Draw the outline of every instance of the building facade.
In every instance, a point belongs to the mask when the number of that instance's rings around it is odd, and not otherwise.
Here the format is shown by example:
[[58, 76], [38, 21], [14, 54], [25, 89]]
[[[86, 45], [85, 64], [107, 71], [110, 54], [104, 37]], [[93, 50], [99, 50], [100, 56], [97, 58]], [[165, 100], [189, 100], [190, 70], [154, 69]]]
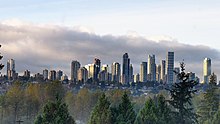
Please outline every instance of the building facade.
[[150, 56], [152, 55], [148, 55], [148, 80], [151, 81], [156, 81], [156, 68], [155, 59], [155, 55]]
[[140, 82], [147, 82], [147, 74], [148, 66], [147, 68], [148, 64], [147, 62], [143, 62], [141, 63], [140, 72]]
[[168, 84], [172, 84], [174, 81], [174, 52], [168, 52], [166, 58], [166, 77], [167, 79], [166, 83]]
[[71, 79], [74, 83], [75, 82], [78, 80], [77, 77], [77, 72], [80, 67], [80, 63], [78, 61], [74, 60], [71, 62]]
[[129, 78], [130, 80], [129, 76], [130, 64], [130, 59], [128, 55], [128, 53], [125, 53], [123, 56], [123, 60], [122, 75], [122, 82], [121, 80], [122, 84], [128, 84], [129, 82]]
[[203, 62], [203, 71], [204, 81], [202, 82], [207, 83], [209, 82], [209, 78], [211, 74], [211, 59], [209, 58], [205, 58]]
[[111, 69], [112, 77], [112, 81], [115, 82], [120, 82], [120, 78], [121, 72], [120, 64], [117, 62], [113, 62], [115, 63], [112, 63]]

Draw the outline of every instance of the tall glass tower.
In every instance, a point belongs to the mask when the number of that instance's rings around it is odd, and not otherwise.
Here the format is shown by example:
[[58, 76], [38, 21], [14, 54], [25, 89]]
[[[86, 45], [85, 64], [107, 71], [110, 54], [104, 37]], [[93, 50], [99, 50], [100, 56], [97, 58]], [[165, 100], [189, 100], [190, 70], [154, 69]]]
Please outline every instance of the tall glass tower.
[[211, 74], [211, 59], [209, 58], [205, 58], [203, 64], [203, 73], [204, 79], [204, 83], [208, 83], [209, 81], [209, 77]]
[[80, 63], [77, 61], [75, 60], [71, 62], [71, 80], [75, 82], [78, 80], [77, 77], [77, 72], [80, 67]]
[[174, 52], [169, 52], [167, 53], [166, 62], [166, 68], [167, 82], [165, 83], [169, 84], [172, 84], [174, 80]]
[[123, 56], [123, 61], [122, 76], [122, 83], [124, 84], [128, 84], [129, 82], [129, 78], [130, 80], [129, 75], [129, 71], [130, 63], [130, 59], [128, 55], [128, 53], [125, 53]]

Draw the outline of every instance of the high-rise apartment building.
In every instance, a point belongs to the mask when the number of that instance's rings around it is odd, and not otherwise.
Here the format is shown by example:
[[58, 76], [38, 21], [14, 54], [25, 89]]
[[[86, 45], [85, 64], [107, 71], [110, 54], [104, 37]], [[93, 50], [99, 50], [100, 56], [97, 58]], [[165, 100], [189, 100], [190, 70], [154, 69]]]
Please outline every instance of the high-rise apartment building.
[[104, 64], [103, 66], [102, 64], [101, 71], [106, 70], [108, 73], [109, 71], [109, 66], [106, 64]]
[[134, 75], [134, 82], [136, 83], [140, 82], [140, 74], [138, 73]]
[[165, 83], [169, 84], [172, 84], [174, 81], [174, 52], [168, 52], [166, 58], [166, 74], [167, 82]]
[[129, 69], [129, 82], [134, 82], [133, 72], [133, 68], [132, 64], [130, 64]]
[[61, 80], [62, 74], [63, 76], [63, 71], [60, 70], [56, 72], [56, 78], [57, 80]]
[[166, 81], [166, 75], [165, 77], [166, 71], [166, 62], [167, 61], [163, 60], [161, 62], [161, 74], [160, 72], [161, 76], [160, 77], [163, 83], [167, 82]]
[[30, 78], [30, 71], [29, 70], [25, 70], [24, 73], [24, 75], [23, 76], [27, 78]]
[[129, 78], [130, 80], [129, 75], [130, 61], [130, 59], [128, 55], [128, 53], [125, 53], [123, 56], [123, 61], [122, 76], [122, 82], [121, 80], [122, 84], [128, 84], [129, 82]]
[[160, 78], [161, 74], [161, 65], [157, 65], [156, 68], [156, 81], [159, 82], [161, 81], [161, 76]]
[[156, 68], [155, 59], [155, 55], [150, 56], [152, 55], [148, 55], [148, 78], [149, 76], [148, 80], [151, 81], [156, 81]]
[[204, 79], [204, 83], [208, 83], [209, 81], [209, 77], [211, 74], [211, 59], [209, 58], [205, 58], [203, 62], [203, 73]]
[[95, 66], [96, 68], [95, 64], [89, 64], [88, 67], [87, 71], [88, 69], [88, 77], [94, 79], [95, 75]]
[[13, 59], [11, 59], [7, 61], [7, 75], [8, 79], [12, 79], [16, 78], [15, 64], [15, 60]]
[[120, 82], [120, 78], [121, 72], [120, 64], [117, 62], [113, 62], [115, 63], [112, 63], [111, 71], [112, 75], [112, 81], [115, 82]]
[[55, 70], [51, 70], [49, 73], [49, 80], [53, 80], [52, 81], [56, 80], [56, 71]]
[[44, 69], [43, 72], [43, 79], [45, 80], [49, 79], [48, 78], [49, 73], [47, 69]]
[[148, 66], [147, 68], [148, 63], [147, 62], [143, 62], [141, 63], [140, 72], [140, 82], [147, 82], [147, 74]]
[[71, 62], [71, 80], [75, 82], [78, 80], [77, 77], [77, 72], [80, 67], [80, 63], [77, 61], [75, 60]]
[[78, 79], [77, 77], [78, 81], [85, 83], [86, 81], [87, 83], [88, 77], [88, 70], [84, 67], [80, 67], [82, 68], [78, 69]]
[[94, 61], [95, 68], [94, 69], [94, 75], [93, 79], [95, 80], [98, 79], [98, 75], [101, 69], [101, 60], [97, 58], [95, 58]]

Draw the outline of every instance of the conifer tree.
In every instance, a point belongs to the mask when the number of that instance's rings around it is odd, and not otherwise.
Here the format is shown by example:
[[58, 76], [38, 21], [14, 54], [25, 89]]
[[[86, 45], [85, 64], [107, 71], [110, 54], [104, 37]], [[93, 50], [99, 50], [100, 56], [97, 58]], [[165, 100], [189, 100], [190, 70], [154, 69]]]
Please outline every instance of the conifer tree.
[[214, 116], [212, 120], [212, 124], [220, 124], [220, 109]]
[[40, 115], [36, 118], [35, 123], [36, 124], [75, 124], [75, 120], [74, 120], [71, 115], [70, 117], [68, 110], [68, 106], [64, 103], [63, 103], [61, 99], [57, 96], [55, 102], [49, 102], [44, 106], [42, 115]]
[[[0, 70], [2, 70], [4, 66], [1, 62], [0, 65]], [[1, 61], [3, 57], [0, 52], [0, 59]], [[1, 49], [1, 44], [0, 47]]]
[[211, 76], [210, 75], [210, 79], [209, 83], [208, 88], [204, 94], [203, 99], [201, 102], [200, 106], [199, 107], [198, 113], [200, 116], [200, 121], [201, 123], [208, 122], [206, 123], [211, 123], [212, 120], [214, 116], [217, 112], [219, 108], [219, 104], [220, 100], [218, 92], [218, 88], [216, 82], [217, 82], [215, 78], [215, 74], [213, 72]]
[[173, 118], [172, 115], [171, 110], [168, 105], [166, 99], [165, 101], [165, 97], [161, 94], [157, 97], [157, 117], [159, 118], [157, 123], [160, 124], [171, 124], [175, 123], [173, 122]]
[[112, 124], [112, 116], [110, 107], [110, 103], [108, 99], [104, 93], [100, 96], [100, 97], [98, 101], [91, 114], [90, 121], [89, 119], [89, 124]]
[[136, 114], [133, 108], [133, 106], [129, 98], [129, 97], [125, 91], [122, 97], [122, 101], [119, 105], [118, 109], [116, 111], [117, 115], [116, 113], [117, 117], [116, 115], [116, 122], [114, 123], [121, 124], [133, 124], [136, 118]]
[[173, 118], [171, 114], [171, 110], [168, 105], [166, 100], [165, 99], [163, 95], [156, 96], [154, 100], [150, 98], [146, 101], [144, 108], [141, 110], [140, 111], [136, 119], [135, 124], [173, 124], [174, 122], [172, 118]]
[[156, 115], [157, 111], [156, 106], [152, 98], [149, 98], [146, 102], [144, 108], [140, 110], [140, 111], [135, 122], [135, 124], [157, 124], [158, 119], [157, 117], [157, 113]]
[[185, 66], [184, 62], [181, 62], [180, 64], [181, 72], [179, 73], [175, 72], [179, 80], [179, 83], [174, 83], [171, 88], [172, 89], [168, 89], [170, 92], [171, 96], [171, 100], [169, 100], [169, 104], [173, 107], [175, 111], [174, 112], [175, 118], [177, 122], [175, 123], [181, 124], [192, 123], [196, 123], [197, 121], [197, 116], [194, 112], [192, 106], [192, 98], [194, 93], [198, 91], [196, 89], [195, 91], [195, 86], [199, 83], [197, 82], [189, 79], [189, 73], [188, 75], [185, 71]]

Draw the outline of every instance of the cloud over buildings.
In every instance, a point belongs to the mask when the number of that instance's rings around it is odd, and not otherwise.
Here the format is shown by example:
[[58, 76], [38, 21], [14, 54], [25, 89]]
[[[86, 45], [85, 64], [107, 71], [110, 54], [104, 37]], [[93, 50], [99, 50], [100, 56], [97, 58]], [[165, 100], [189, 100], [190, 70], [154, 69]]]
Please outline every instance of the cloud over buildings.
[[144, 37], [136, 35], [124, 35], [120, 36], [108, 35], [99, 35], [86, 30], [80, 30], [79, 28], [54, 25], [43, 25], [27, 23], [23, 23], [19, 22], [14, 24], [9, 22], [5, 23], [1, 22], [0, 25], [0, 42], [2, 45], [1, 52], [4, 56], [4, 62], [13, 57], [16, 61], [16, 69], [20, 72], [26, 69], [30, 69], [33, 73], [40, 72], [45, 68], [52, 69], [60, 69], [64, 70], [67, 75], [70, 71], [70, 63], [72, 60], [76, 60], [80, 61], [82, 65], [88, 64], [93, 62], [93, 58], [97, 57], [100, 58], [103, 64], [110, 64], [115, 61], [121, 62], [123, 53], [128, 52], [131, 59], [131, 63], [134, 64], [135, 72], [139, 72], [139, 66], [142, 61], [147, 61], [147, 54], [156, 54], [156, 61], [159, 65], [160, 59], [165, 59], [167, 51], [174, 51], [175, 53], [176, 66], [178, 66], [177, 64], [184, 59], [187, 65], [187, 69], [196, 73], [201, 76], [202, 72], [202, 62], [205, 57], [210, 57], [213, 62], [213, 68], [215, 72], [220, 73], [220, 65], [218, 62], [220, 59], [220, 55], [219, 51], [203, 45], [197, 45], [197, 46], [186, 44], [180, 43], [177, 41], [170, 40], [165, 39], [158, 42], [156, 41], [150, 40]]

